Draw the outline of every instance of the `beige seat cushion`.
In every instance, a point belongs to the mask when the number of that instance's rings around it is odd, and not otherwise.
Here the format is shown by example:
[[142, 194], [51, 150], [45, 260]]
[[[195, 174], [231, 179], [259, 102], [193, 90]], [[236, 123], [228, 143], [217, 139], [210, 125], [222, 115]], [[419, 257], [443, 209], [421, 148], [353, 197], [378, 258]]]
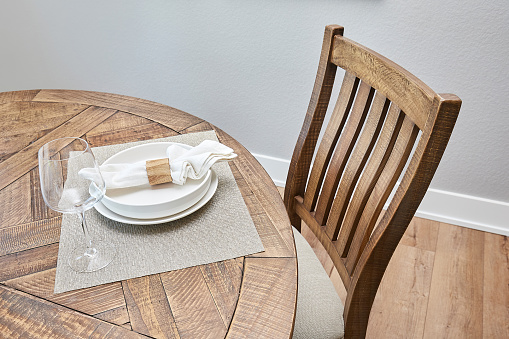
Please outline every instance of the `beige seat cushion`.
[[298, 285], [297, 306], [294, 333], [293, 338], [298, 339], [314, 338], [313, 339], [343, 338], [344, 334], [343, 311], [343, 305], [330, 279], [310, 246], [301, 234], [293, 228], [298, 260]]

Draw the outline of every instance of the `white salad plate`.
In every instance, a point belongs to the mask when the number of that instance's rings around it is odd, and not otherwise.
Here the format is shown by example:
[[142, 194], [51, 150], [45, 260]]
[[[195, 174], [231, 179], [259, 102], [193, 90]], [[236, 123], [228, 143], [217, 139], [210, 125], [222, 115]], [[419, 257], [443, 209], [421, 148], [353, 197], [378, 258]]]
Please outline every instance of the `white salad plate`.
[[[176, 214], [188, 209], [202, 199], [209, 190], [211, 179], [211, 173], [210, 169], [203, 178], [195, 180], [191, 179], [187, 179], [185, 185], [179, 185], [172, 183], [167, 183], [156, 185], [146, 185], [126, 188], [110, 189], [106, 190], [105, 196], [102, 200], [102, 204], [114, 213], [130, 218], [141, 219], [150, 219], [161, 218]], [[131, 163], [149, 160], [165, 158], [167, 149], [170, 145], [175, 144], [187, 149], [193, 148], [188, 145], [169, 142], [158, 142], [145, 144], [133, 147], [120, 152], [107, 159], [103, 164], [114, 164]]]
[[120, 215], [108, 209], [101, 201], [95, 204], [94, 207], [100, 214], [109, 219], [123, 223], [138, 225], [151, 225], [164, 223], [180, 219], [195, 212], [201, 208], [213, 197], [218, 185], [218, 178], [214, 171], [211, 171], [211, 179], [209, 187], [204, 196], [195, 204], [185, 210], [175, 214], [173, 214], [158, 218], [148, 219], [133, 218]]

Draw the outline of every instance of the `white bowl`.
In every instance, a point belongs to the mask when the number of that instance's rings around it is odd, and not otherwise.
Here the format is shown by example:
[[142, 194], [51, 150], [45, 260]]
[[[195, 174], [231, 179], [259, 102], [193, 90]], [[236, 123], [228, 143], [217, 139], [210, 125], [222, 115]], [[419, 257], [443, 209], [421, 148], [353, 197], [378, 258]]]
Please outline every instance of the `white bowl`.
[[[149, 184], [141, 186], [117, 189], [107, 189], [105, 195], [101, 201], [104, 206], [117, 214], [131, 218], [144, 219], [150, 219], [166, 217], [183, 211], [197, 203], [205, 194], [209, 188], [211, 180], [211, 170], [202, 178], [197, 180], [188, 179], [184, 185], [177, 185], [172, 183], [168, 183], [151, 186]], [[153, 143], [145, 144], [133, 147], [120, 152], [107, 159], [103, 164], [126, 163], [130, 163], [162, 158], [166, 157], [166, 150], [170, 145], [176, 143], [166, 142]], [[191, 146], [180, 144], [178, 144], [190, 150]]]

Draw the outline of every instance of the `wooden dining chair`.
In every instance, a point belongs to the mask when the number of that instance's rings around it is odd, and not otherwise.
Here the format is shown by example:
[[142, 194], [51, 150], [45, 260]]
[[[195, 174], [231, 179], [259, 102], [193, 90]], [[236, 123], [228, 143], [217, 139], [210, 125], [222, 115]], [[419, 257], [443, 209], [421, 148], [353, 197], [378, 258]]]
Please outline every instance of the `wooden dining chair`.
[[[343, 27], [334, 25], [326, 27], [317, 76], [309, 106], [292, 158], [285, 188], [284, 202], [292, 224], [299, 232], [302, 220], [310, 228], [324, 247], [338, 271], [347, 292], [344, 310], [330, 281], [313, 253], [301, 235], [294, 230], [298, 257], [299, 281], [294, 338], [334, 338], [343, 336], [342, 321], [344, 321], [344, 338], [365, 338], [370, 311], [381, 280], [391, 257], [425, 194], [446, 147], [461, 106], [461, 100], [453, 94], [437, 94], [415, 76], [383, 56], [343, 36]], [[336, 103], [317, 149], [316, 147], [330, 100], [338, 66], [345, 71]]]

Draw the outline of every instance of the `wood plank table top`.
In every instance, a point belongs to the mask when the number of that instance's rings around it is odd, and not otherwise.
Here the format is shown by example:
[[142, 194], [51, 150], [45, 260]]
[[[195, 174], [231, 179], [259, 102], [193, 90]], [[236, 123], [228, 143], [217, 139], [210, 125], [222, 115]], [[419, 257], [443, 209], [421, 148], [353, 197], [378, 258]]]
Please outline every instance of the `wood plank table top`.
[[[197, 117], [165, 105], [131, 97], [95, 92], [64, 90], [32, 90], [0, 93], [0, 337], [33, 338], [106, 338], [123, 337], [189, 338], [291, 338], [296, 302], [297, 278], [297, 263], [291, 227], [278, 191], [264, 169], [242, 145], [220, 129]], [[265, 248], [265, 252], [239, 258], [57, 294], [53, 293], [61, 220], [60, 214], [47, 208], [40, 192], [37, 158], [38, 149], [48, 141], [67, 136], [78, 136], [86, 139], [92, 147], [165, 137], [214, 129], [221, 142], [233, 148], [238, 155], [230, 166]]]

